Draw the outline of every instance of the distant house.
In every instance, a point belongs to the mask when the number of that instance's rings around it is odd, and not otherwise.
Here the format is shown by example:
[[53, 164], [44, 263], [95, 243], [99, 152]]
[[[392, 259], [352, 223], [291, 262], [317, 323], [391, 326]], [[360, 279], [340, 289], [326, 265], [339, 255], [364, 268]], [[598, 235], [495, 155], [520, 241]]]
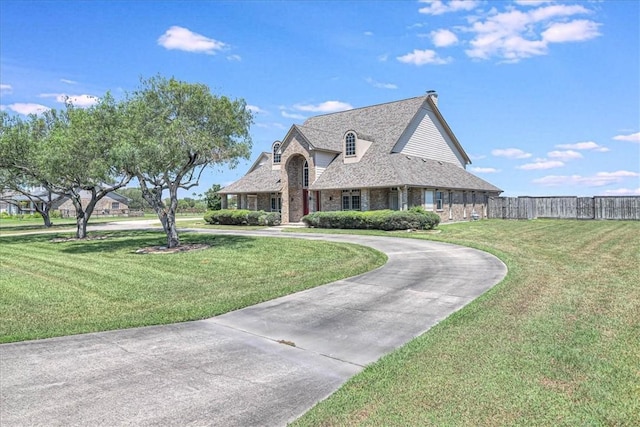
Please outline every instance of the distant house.
[[[4, 193], [0, 202], [0, 212], [5, 212], [12, 215], [19, 214], [31, 214], [36, 213], [36, 205], [41, 205], [43, 202], [30, 200], [27, 196], [15, 192], [11, 193]], [[129, 214], [129, 199], [115, 192], [110, 192], [95, 205], [93, 215], [126, 216]], [[74, 206], [70, 198], [64, 197], [53, 204], [52, 210], [60, 212], [61, 216], [66, 217], [75, 217], [76, 211]], [[84, 190], [80, 192], [82, 207], [86, 207], [90, 198], [89, 192]], [[46, 194], [45, 190], [39, 189], [35, 189], [33, 193], [35, 200], [38, 196], [44, 198]]]
[[485, 217], [488, 197], [500, 195], [502, 190], [465, 170], [471, 161], [438, 109], [436, 92], [430, 91], [426, 95], [408, 99], [309, 118], [301, 125], [293, 125], [282, 140], [273, 143], [271, 152], [262, 153], [242, 178], [219, 191], [222, 196], [222, 206], [226, 208], [229, 195], [237, 196], [238, 208], [254, 210], [281, 211], [283, 223], [298, 222], [303, 215], [316, 211], [359, 210], [363, 211], [384, 209], [405, 210], [414, 206], [421, 206], [440, 215], [442, 222]]
[[[129, 212], [129, 199], [115, 192], [110, 192], [98, 202], [94, 208], [93, 215], [98, 216], [128, 216]], [[75, 208], [70, 198], [64, 198], [53, 207], [64, 217], [73, 217], [77, 214]], [[91, 199], [89, 191], [84, 190], [80, 192], [82, 207], [86, 208], [88, 201]]]

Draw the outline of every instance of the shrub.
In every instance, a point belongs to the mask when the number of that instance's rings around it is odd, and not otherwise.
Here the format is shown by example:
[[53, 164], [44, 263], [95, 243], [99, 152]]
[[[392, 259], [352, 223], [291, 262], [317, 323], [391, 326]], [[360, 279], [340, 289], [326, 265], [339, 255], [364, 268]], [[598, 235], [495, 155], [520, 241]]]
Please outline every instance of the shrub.
[[277, 212], [253, 211], [241, 209], [233, 210], [226, 209], [224, 210], [209, 211], [204, 215], [204, 219], [208, 224], [221, 225], [249, 225], [272, 226], [279, 225], [281, 221], [281, 215]]
[[434, 229], [439, 223], [440, 219], [438, 215], [420, 208], [406, 211], [383, 210], [362, 212], [356, 211], [317, 212], [304, 216], [301, 220], [309, 227], [325, 228], [358, 229], [402, 230], [411, 229]]

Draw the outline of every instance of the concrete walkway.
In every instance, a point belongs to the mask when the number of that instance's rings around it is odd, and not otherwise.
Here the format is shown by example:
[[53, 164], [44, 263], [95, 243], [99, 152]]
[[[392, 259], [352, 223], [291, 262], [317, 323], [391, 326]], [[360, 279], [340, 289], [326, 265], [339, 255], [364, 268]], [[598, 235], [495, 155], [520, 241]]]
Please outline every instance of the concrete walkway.
[[272, 236], [355, 243], [372, 247], [387, 254], [388, 263], [374, 271], [206, 320], [159, 326], [106, 332], [0, 345], [0, 426], [35, 425], [164, 425], [280, 426], [295, 419], [336, 390], [349, 378], [377, 359], [422, 333], [502, 280], [507, 271], [505, 265], [492, 255], [472, 249], [441, 243], [410, 239], [347, 235], [324, 235], [270, 231], [244, 233], [206, 230], [211, 233]]

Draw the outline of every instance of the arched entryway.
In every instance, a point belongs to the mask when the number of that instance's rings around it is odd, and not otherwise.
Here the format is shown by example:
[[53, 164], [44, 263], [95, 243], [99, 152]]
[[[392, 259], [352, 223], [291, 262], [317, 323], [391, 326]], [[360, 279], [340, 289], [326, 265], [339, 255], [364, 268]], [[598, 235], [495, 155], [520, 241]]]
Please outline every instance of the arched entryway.
[[288, 185], [288, 205], [289, 222], [299, 222], [303, 216], [309, 213], [309, 194], [308, 190], [310, 179], [310, 168], [308, 160], [303, 155], [295, 155], [288, 160], [286, 166]]

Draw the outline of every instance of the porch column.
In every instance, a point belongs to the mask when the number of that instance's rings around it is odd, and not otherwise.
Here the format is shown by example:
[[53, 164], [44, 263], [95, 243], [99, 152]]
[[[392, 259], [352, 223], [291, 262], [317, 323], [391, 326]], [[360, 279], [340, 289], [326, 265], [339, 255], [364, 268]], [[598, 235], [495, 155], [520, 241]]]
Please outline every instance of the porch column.
[[226, 194], [222, 194], [221, 197], [221, 209], [228, 209], [228, 195]]
[[370, 209], [370, 192], [368, 188], [364, 188], [360, 190], [361, 196], [361, 211], [369, 211]]
[[398, 193], [401, 194], [401, 210], [405, 210], [404, 211], [408, 210], [408, 186], [405, 186], [400, 189], [402, 190]]

